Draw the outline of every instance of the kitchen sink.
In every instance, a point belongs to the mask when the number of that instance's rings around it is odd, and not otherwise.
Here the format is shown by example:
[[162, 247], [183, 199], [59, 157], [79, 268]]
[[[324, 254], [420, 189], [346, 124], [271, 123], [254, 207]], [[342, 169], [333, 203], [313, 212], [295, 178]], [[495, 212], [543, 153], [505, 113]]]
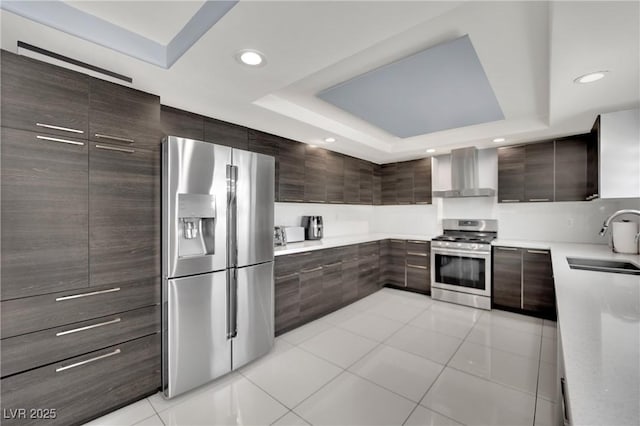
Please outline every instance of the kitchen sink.
[[640, 275], [640, 267], [633, 263], [624, 261], [597, 259], [567, 257], [567, 260], [571, 269], [576, 269], [625, 274]]

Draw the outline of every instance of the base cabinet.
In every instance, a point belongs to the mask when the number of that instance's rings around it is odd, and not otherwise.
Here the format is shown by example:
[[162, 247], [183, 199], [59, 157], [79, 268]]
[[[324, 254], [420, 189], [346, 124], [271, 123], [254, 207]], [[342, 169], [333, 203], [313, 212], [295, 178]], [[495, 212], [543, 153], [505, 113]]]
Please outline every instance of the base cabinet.
[[381, 285], [379, 267], [379, 248], [380, 242], [376, 242], [360, 244], [276, 257], [275, 266], [275, 333], [278, 335], [316, 319], [377, 291]]
[[554, 282], [550, 252], [549, 250], [528, 249], [513, 247], [496, 246], [493, 250], [493, 280], [492, 303], [493, 308], [507, 310], [549, 319], [556, 319]]
[[160, 384], [161, 363], [158, 355], [160, 351], [160, 333], [152, 335], [117, 345], [112, 346], [74, 358], [42, 367], [2, 379], [2, 397], [3, 425], [63, 425], [78, 424], [79, 421], [97, 417], [116, 407], [124, 405], [156, 391]]

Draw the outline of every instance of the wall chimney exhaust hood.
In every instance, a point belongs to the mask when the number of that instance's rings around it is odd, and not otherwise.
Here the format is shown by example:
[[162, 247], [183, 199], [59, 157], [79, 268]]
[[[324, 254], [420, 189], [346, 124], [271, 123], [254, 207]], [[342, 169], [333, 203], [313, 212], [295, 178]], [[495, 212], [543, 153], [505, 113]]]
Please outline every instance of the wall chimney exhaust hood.
[[434, 197], [447, 198], [482, 197], [490, 197], [496, 194], [495, 188], [482, 188], [478, 187], [478, 153], [476, 147], [468, 147], [466, 148], [456, 149], [451, 151], [451, 177], [452, 189], [448, 190], [432, 192]]

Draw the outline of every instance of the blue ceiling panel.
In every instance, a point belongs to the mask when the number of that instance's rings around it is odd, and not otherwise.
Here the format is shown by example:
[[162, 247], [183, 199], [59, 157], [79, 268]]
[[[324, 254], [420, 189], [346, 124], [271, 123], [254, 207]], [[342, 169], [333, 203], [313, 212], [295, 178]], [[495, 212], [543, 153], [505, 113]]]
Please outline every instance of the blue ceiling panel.
[[465, 36], [437, 45], [395, 62], [373, 70], [320, 92], [318, 97], [398, 137], [405, 138], [444, 130], [505, 119], [502, 111], [469, 37]]

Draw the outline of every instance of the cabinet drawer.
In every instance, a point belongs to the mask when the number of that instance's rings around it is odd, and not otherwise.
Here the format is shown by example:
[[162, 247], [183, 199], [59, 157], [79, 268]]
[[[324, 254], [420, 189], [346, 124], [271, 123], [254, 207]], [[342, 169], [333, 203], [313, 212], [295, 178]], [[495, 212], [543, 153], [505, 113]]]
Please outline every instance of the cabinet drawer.
[[377, 241], [373, 241], [375, 242], [362, 243], [358, 245], [358, 256], [361, 258], [379, 254], [379, 242]]
[[1, 351], [2, 358], [1, 371], [3, 377], [76, 356], [84, 353], [138, 338], [160, 331], [160, 306], [156, 305], [114, 315], [54, 328], [39, 332], [31, 333], [2, 340]]
[[[3, 425], [64, 425], [77, 424], [104, 413], [108, 410], [132, 401], [152, 392], [160, 386], [160, 334], [156, 334], [113, 346], [81, 356], [9, 377], [1, 381], [3, 413], [14, 413], [20, 409], [26, 409], [26, 418], [7, 418], [6, 414], [3, 420]], [[55, 418], [44, 419], [30, 418], [30, 409], [55, 409]]]
[[413, 289], [424, 291], [429, 291], [430, 287], [430, 278], [428, 269], [423, 269], [423, 267], [414, 266], [407, 264], [406, 286]]
[[413, 266], [423, 268], [429, 268], [430, 264], [430, 257], [426, 255], [423, 255], [419, 253], [415, 254], [412, 252], [408, 252], [406, 259], [407, 266]]
[[430, 242], [426, 241], [412, 240], [407, 240], [406, 246], [407, 254], [418, 253], [416, 254], [428, 255], [430, 251]]
[[288, 275], [292, 273], [296, 273], [305, 268], [306, 264], [310, 263], [311, 259], [312, 252], [306, 252], [302, 253], [288, 255], [276, 257], [274, 272], [276, 278], [281, 276]]
[[298, 272], [281, 276], [275, 278], [275, 329], [277, 335], [296, 326], [300, 321], [300, 281]]
[[2, 126], [62, 136], [86, 139], [88, 129], [89, 79], [86, 75], [2, 50], [2, 95], [1, 100]]
[[1, 338], [6, 338], [32, 332], [100, 317], [160, 303], [160, 284], [156, 278], [122, 285], [105, 286], [72, 291], [67, 291], [0, 302]]

